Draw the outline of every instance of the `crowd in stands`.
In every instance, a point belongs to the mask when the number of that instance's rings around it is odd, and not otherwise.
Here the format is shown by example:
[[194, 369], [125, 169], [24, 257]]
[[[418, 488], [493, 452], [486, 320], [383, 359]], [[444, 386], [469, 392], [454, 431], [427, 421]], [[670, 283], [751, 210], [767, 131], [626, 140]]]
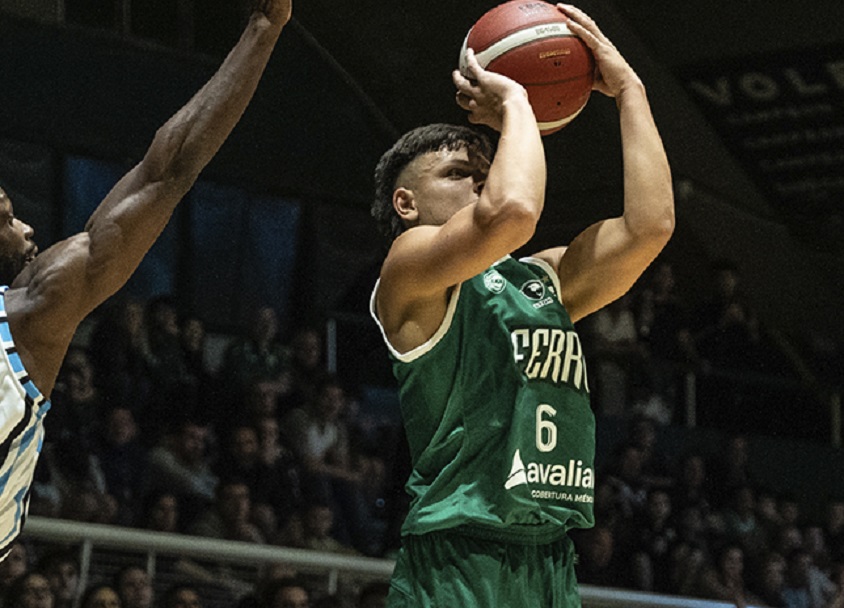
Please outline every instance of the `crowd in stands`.
[[[271, 306], [257, 307], [245, 328], [230, 338], [215, 368], [208, 363], [204, 322], [180, 314], [172, 299], [160, 297], [144, 302], [116, 297], [97, 311], [65, 358], [46, 422], [46, 439], [33, 486], [29, 514], [224, 539], [367, 556], [392, 556], [398, 545], [398, 529], [407, 506], [400, 489], [408, 473], [400, 426], [375, 424], [362, 414], [355, 385], [326, 371], [323, 336], [319, 330], [301, 325], [282, 341], [278, 317]], [[629, 431], [596, 478], [596, 527], [575, 533], [581, 583], [792, 608], [844, 608], [844, 497], [828, 496], [824, 521], [807, 521], [798, 500], [760, 487], [747, 472], [747, 442], [742, 434], [733, 435], [729, 448], [712, 453], [664, 454], [657, 448], [660, 429], [680, 422], [677, 412], [682, 395], [674, 372], [677, 366], [771, 372], [782, 369], [782, 361], [773, 357], [753, 311], [742, 298], [738, 272], [729, 263], [716, 266], [711, 296], [695, 308], [678, 296], [670, 264], [658, 262], [630, 295], [582, 322], [596, 414], [624, 421]], [[184, 576], [164, 587], [137, 564], [79, 590], [77, 552], [30, 545], [24, 540], [0, 566], [3, 607], [203, 607], [203, 582], [222, 578], [202, 564], [176, 558], [166, 565]], [[355, 589], [354, 597], [326, 596], [295, 572], [270, 568], [257, 586], [232, 584], [240, 608], [383, 607], [384, 586]], [[712, 392], [728, 409], [732, 395], [722, 387]]]

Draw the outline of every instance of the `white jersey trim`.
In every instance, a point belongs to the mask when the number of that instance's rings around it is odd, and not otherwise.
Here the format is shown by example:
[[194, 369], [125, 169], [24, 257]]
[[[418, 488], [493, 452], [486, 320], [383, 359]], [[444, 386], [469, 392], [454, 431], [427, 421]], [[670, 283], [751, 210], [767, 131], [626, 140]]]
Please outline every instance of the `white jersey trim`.
[[414, 361], [434, 348], [447, 332], [452, 323], [462, 284], [458, 284], [454, 289], [450, 297], [445, 315], [442, 322], [434, 334], [425, 342], [405, 353], [399, 352], [390, 342], [376, 312], [376, 295], [381, 282], [378, 278], [370, 299], [370, 313], [381, 333], [382, 337], [390, 352], [396, 359], [404, 363]]

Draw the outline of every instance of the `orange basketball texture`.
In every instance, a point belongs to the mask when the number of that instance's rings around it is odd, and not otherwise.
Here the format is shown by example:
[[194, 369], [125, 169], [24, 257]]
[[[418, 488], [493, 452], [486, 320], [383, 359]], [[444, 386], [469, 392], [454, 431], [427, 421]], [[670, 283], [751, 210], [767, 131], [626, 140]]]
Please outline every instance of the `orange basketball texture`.
[[577, 116], [586, 104], [591, 94], [594, 74], [594, 58], [585, 43], [567, 28], [568, 17], [551, 4], [540, 0], [511, 0], [488, 11], [470, 29], [464, 41], [460, 56], [460, 72], [466, 74], [466, 49], [473, 48], [480, 65], [486, 69], [508, 76], [525, 87], [542, 135], [548, 135], [561, 129]]

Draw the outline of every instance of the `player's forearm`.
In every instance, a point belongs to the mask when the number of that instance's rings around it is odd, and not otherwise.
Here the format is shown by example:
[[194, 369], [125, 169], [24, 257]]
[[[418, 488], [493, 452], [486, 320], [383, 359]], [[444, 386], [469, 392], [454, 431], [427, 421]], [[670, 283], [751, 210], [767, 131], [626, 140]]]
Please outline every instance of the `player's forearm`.
[[651, 113], [644, 86], [637, 82], [623, 91], [616, 99], [620, 114], [624, 171], [624, 220], [629, 230], [639, 237], [667, 240], [674, 228], [674, 210], [673, 193], [670, 169], [663, 145]]
[[538, 221], [544, 203], [546, 179], [546, 166], [543, 146], [534, 115], [526, 97], [513, 95], [504, 102], [501, 134], [495, 158], [486, 181], [480, 205], [481, 211], [493, 216], [514, 211], [514, 215], [526, 218], [528, 224]]

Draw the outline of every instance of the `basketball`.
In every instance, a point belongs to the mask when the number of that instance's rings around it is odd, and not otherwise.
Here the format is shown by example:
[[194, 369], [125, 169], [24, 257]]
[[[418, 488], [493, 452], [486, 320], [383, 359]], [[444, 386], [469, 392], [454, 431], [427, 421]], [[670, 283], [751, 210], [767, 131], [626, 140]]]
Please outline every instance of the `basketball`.
[[466, 50], [472, 48], [481, 67], [505, 75], [525, 87], [542, 135], [548, 135], [561, 129], [572, 121], [584, 108], [591, 94], [594, 74], [594, 59], [590, 50], [582, 40], [571, 32], [567, 26], [568, 17], [550, 3], [540, 0], [511, 0], [488, 11], [469, 30], [460, 53], [460, 72], [466, 75]]

